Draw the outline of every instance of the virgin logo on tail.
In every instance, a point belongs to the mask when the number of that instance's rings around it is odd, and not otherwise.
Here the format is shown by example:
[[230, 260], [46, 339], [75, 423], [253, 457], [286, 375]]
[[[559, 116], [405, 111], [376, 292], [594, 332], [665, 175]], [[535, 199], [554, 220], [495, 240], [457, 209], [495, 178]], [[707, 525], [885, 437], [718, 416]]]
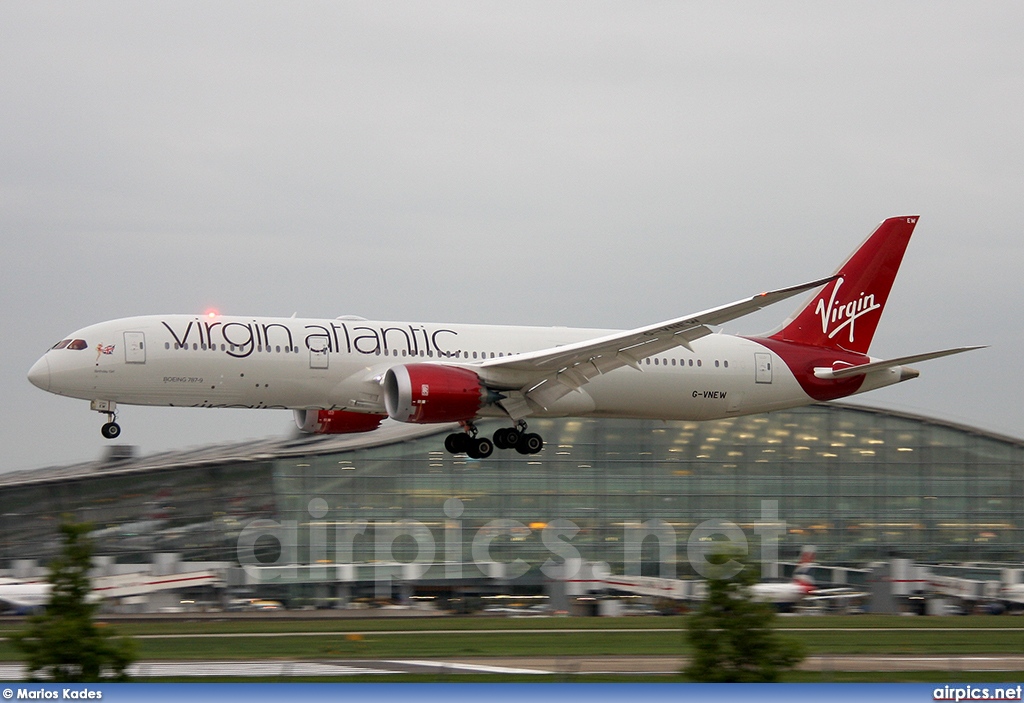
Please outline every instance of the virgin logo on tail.
[[[820, 316], [822, 324], [822, 333], [832, 339], [846, 327], [849, 331], [849, 342], [853, 343], [855, 339], [855, 321], [862, 316], [874, 311], [881, 309], [882, 305], [876, 302], [874, 294], [862, 294], [859, 298], [853, 301], [836, 305], [836, 299], [844, 280], [841, 276], [836, 282], [826, 307], [824, 297], [818, 300], [815, 312]], [[831, 330], [829, 325], [835, 325]]]

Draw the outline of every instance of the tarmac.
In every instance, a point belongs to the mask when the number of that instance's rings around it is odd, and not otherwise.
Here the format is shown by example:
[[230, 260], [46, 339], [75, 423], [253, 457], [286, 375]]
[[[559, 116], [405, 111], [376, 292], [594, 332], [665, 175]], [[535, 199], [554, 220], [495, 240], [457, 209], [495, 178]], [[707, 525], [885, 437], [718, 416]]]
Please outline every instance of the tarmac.
[[[685, 658], [672, 656], [607, 656], [597, 657], [564, 656], [560, 657], [483, 657], [428, 659], [345, 659], [234, 661], [146, 661], [133, 663], [128, 672], [132, 678], [268, 677], [284, 679], [298, 677], [342, 677], [358, 675], [431, 674], [447, 677], [463, 674], [494, 674], [552, 676], [560, 678], [584, 674], [669, 675], [679, 672], [686, 664]], [[901, 656], [844, 655], [808, 657], [798, 668], [804, 671], [821, 672], [855, 671], [860, 672], [931, 671], [944, 673], [998, 671], [1024, 671], [1024, 656]], [[0, 663], [0, 681], [24, 680], [24, 667], [19, 663]]]

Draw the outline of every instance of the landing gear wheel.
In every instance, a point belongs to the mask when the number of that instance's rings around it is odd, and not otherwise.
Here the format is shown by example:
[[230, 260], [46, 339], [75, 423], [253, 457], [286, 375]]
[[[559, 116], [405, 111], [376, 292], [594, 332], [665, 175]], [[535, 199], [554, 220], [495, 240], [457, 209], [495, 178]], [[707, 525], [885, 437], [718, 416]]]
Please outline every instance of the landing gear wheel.
[[121, 432], [120, 426], [115, 422], [107, 422], [101, 428], [101, 433], [103, 437], [109, 440], [117, 438]]
[[540, 435], [535, 433], [523, 433], [520, 437], [515, 447], [518, 453], [526, 455], [536, 454], [542, 450], [543, 446], [543, 441]]
[[515, 447], [519, 440], [520, 436], [519, 430], [515, 428], [500, 428], [494, 432], [493, 439], [494, 445], [500, 449], [506, 449]]
[[491, 440], [485, 437], [479, 437], [477, 438], [468, 438], [468, 445], [466, 452], [470, 458], [477, 459], [487, 458], [493, 453], [494, 445]]
[[445, 448], [449, 453], [454, 454], [462, 453], [467, 451], [470, 443], [470, 437], [465, 433], [450, 433], [445, 439], [444, 444]]

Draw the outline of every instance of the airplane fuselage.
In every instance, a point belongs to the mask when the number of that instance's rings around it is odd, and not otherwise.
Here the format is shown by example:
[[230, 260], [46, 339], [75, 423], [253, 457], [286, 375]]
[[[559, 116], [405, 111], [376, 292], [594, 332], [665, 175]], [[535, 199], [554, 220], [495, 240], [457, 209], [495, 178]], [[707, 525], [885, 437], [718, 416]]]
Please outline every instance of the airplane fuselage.
[[[612, 330], [478, 325], [250, 317], [159, 315], [119, 319], [83, 328], [46, 353], [29, 374], [33, 384], [68, 397], [150, 406], [321, 409], [386, 414], [380, 379], [390, 367], [418, 362], [464, 366], [536, 350], [547, 349], [611, 334]], [[678, 347], [602, 375], [533, 416], [589, 416], [689, 420], [711, 419], [791, 407], [823, 399], [808, 386], [815, 362], [770, 340], [715, 334], [694, 341], [689, 349]], [[833, 382], [838, 397], [896, 383], [908, 374], [897, 366], [856, 378], [856, 384]], [[480, 416], [504, 416], [499, 408], [485, 405]]]

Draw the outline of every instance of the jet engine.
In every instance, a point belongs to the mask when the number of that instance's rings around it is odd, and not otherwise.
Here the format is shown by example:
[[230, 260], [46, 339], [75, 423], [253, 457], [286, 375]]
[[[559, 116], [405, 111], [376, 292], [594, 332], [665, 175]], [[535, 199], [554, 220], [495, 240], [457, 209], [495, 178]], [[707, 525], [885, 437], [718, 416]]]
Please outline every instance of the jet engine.
[[487, 391], [474, 372], [455, 367], [426, 363], [393, 366], [386, 373], [384, 380], [385, 406], [391, 418], [402, 422], [424, 424], [472, 420], [486, 401]]
[[295, 423], [302, 432], [317, 434], [339, 434], [367, 432], [377, 429], [385, 416], [377, 414], [360, 413], [342, 410], [294, 410]]

